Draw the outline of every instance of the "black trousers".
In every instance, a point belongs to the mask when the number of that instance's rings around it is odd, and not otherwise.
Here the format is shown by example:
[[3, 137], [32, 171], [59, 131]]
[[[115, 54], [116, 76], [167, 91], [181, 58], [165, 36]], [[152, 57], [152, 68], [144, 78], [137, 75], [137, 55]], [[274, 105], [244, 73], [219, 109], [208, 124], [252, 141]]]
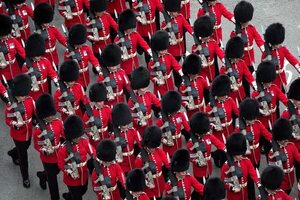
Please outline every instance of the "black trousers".
[[[174, 70], [173, 71], [174, 83], [177, 88], [179, 88], [179, 86], [180, 86], [182, 82], [182, 78], [179, 74], [179, 73]], [[174, 58], [179, 62], [180, 62], [181, 58], [181, 56], [175, 56]]]
[[[201, 195], [197, 192], [194, 190], [191, 195], [191, 200], [197, 200], [202, 199]], [[204, 184], [203, 178], [201, 177], [202, 178], [198, 177], [195, 177], [199, 183]], [[208, 178], [207, 176], [206, 180]]]
[[[144, 56], [146, 64], [148, 64], [151, 58], [149, 54], [146, 52], [144, 52], [144, 50], [139, 46], [137, 46], [137, 51], [139, 55], [142, 55], [144, 53]], [[149, 37], [146, 37], [142, 36], [142, 38], [146, 41], [149, 46], [150, 46], [150, 41]], [[145, 67], [147, 67], [146, 65]]]
[[[243, 84], [246, 96], [246, 97], [250, 97], [250, 85], [244, 77], [243, 76], [242, 83]], [[250, 72], [253, 73], [254, 71], [254, 67], [251, 65], [252, 66], [248, 66]]]
[[23, 180], [23, 181], [28, 179], [29, 178], [28, 167], [28, 153], [27, 151], [31, 143], [31, 140], [25, 141], [18, 141], [14, 140], [14, 141], [16, 148], [12, 151], [16, 150], [18, 155], [18, 157], [20, 161], [20, 169]]
[[85, 182], [87, 183], [81, 186], [68, 186], [69, 192], [69, 194], [72, 200], [80, 200], [84, 199], [82, 198], [85, 193], [86, 193], [88, 185], [88, 182]]
[[45, 179], [46, 179], [48, 183], [51, 200], [59, 200], [60, 198], [58, 185], [57, 176], [58, 175], [60, 171], [58, 167], [57, 163], [44, 163], [43, 161], [43, 164], [45, 171], [44, 170], [45, 175]]
[[[247, 182], [247, 183], [248, 199], [251, 200], [256, 200], [255, 193], [255, 185], [253, 181], [249, 176]], [[254, 166], [256, 168], [254, 169], [259, 169], [260, 163], [260, 161], [258, 164]]]

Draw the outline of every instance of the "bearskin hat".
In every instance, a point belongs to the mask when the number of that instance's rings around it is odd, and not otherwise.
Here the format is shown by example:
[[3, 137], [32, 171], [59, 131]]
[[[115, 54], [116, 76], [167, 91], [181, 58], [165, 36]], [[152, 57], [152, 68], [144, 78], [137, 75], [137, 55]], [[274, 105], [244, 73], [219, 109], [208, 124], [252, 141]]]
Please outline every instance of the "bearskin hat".
[[291, 122], [287, 119], [283, 118], [278, 118], [273, 125], [273, 127], [272, 131], [273, 137], [276, 141], [280, 141], [292, 138], [293, 129], [292, 126]]
[[0, 14], [0, 28], [1, 26], [0, 33], [0, 37], [5, 36], [11, 34], [12, 28], [12, 19], [11, 21], [10, 17], [6, 16], [7, 15]]
[[13, 96], [26, 96], [28, 95], [30, 91], [32, 86], [30, 85], [32, 84], [30, 76], [26, 74], [18, 74], [13, 78], [12, 83], [11, 89]]
[[282, 169], [281, 168], [277, 166], [269, 165], [263, 171], [261, 177], [261, 183], [266, 189], [273, 190], [279, 189], [284, 177], [284, 173]]
[[151, 40], [151, 48], [156, 51], [162, 51], [168, 49], [169, 43], [169, 37], [168, 33], [164, 30], [159, 30], [157, 31], [152, 35]]
[[209, 178], [206, 182], [204, 186], [204, 200], [218, 200], [225, 199], [226, 194], [225, 185], [223, 181], [220, 178], [216, 177], [212, 177], [214, 178]]
[[96, 83], [92, 85], [89, 90], [89, 95], [90, 101], [95, 102], [105, 101], [107, 98], [107, 92], [106, 87], [104, 83]]
[[107, 0], [91, 0], [90, 3], [90, 10], [93, 12], [102, 12], [106, 10], [107, 8]]
[[79, 76], [79, 68], [78, 63], [73, 60], [65, 60], [61, 65], [59, 71], [59, 76], [61, 81], [70, 82], [78, 80]]
[[259, 104], [257, 100], [250, 98], [246, 98], [240, 103], [239, 107], [240, 117], [244, 118], [246, 120], [254, 120], [258, 117], [260, 113], [259, 112]]
[[120, 47], [118, 45], [114, 44], [110, 44], [105, 46], [101, 54], [101, 58], [103, 62], [103, 64], [107, 67], [111, 67], [119, 65], [121, 62], [121, 57], [122, 53]]
[[194, 134], [199, 134], [201, 135], [206, 133], [209, 132], [210, 128], [210, 123], [209, 118], [207, 114], [203, 112], [197, 112], [192, 115], [189, 122], [190, 123], [191, 133]]
[[97, 149], [97, 158], [101, 160], [102, 161], [106, 162], [110, 162], [114, 160], [115, 160], [116, 154], [116, 145], [112, 140], [108, 139], [104, 139], [98, 144]]
[[168, 92], [164, 94], [161, 101], [162, 111], [167, 114], [175, 113], [176, 112], [180, 110], [181, 106], [182, 98], [180, 94], [176, 91], [168, 91]]
[[200, 72], [202, 63], [200, 57], [196, 54], [189, 54], [185, 59], [182, 66], [182, 70], [184, 74], [189, 75], [189, 74], [196, 75]]
[[190, 159], [190, 155], [188, 151], [189, 150], [183, 149], [180, 149], [176, 150], [172, 157], [171, 162], [171, 170], [174, 172], [180, 172], [187, 171], [189, 169]]
[[44, 40], [40, 34], [35, 33], [30, 36], [29, 37], [26, 42], [25, 46], [26, 56], [31, 57], [29, 58], [41, 56], [45, 54], [45, 44]]
[[256, 73], [256, 81], [262, 83], [270, 83], [274, 81], [276, 77], [276, 67], [273, 62], [269, 61], [263, 61], [258, 65]]
[[219, 75], [213, 80], [211, 90], [212, 96], [217, 96], [219, 97], [228, 95], [230, 92], [231, 87], [229, 86], [231, 85], [230, 78], [226, 75]]
[[144, 147], [153, 148], [159, 147], [161, 143], [162, 137], [162, 130], [156, 126], [149, 126], [144, 130], [142, 143]]
[[180, 11], [181, 5], [181, 0], [165, 0], [164, 3], [164, 7], [166, 11], [171, 12], [176, 12]]
[[112, 122], [115, 127], [128, 125], [129, 124], [132, 122], [132, 118], [131, 111], [127, 104], [123, 103], [119, 103], [115, 105], [114, 106], [111, 113], [112, 118]]
[[164, 200], [177, 200], [175, 197], [167, 195], [168, 196], [165, 196], [161, 199]]
[[253, 5], [250, 2], [246, 1], [240, 1], [236, 6], [234, 9], [234, 17], [236, 21], [237, 22], [241, 23], [245, 23], [251, 21], [253, 17], [254, 9]]
[[9, 1], [13, 4], [21, 4], [26, 2], [26, 0], [11, 0]]
[[206, 16], [202, 16], [197, 19], [196, 20], [194, 23], [194, 32], [196, 36], [196, 37], [200, 37], [203, 38], [211, 36], [213, 33], [214, 24], [213, 23], [210, 17], [205, 15]]
[[264, 37], [266, 43], [273, 45], [277, 45], [283, 43], [285, 38], [285, 29], [281, 23], [274, 23], [270, 25], [269, 25], [265, 32]]
[[63, 126], [64, 128], [64, 132], [66, 139], [66, 140], [70, 141], [77, 138], [81, 137], [84, 133], [83, 122], [80, 117], [79, 117], [76, 115], [70, 115], [64, 122]]
[[68, 35], [68, 41], [70, 45], [74, 47], [76, 45], [80, 45], [85, 43], [86, 41], [87, 35], [87, 31], [86, 27], [82, 24], [76, 24], [71, 27], [71, 28]]
[[36, 105], [36, 110], [38, 118], [43, 119], [48, 118], [46, 117], [54, 116], [56, 115], [56, 111], [53, 98], [50, 94], [46, 93], [42, 94], [41, 94], [36, 101], [35, 107]]
[[136, 22], [137, 24], [136, 17], [136, 16], [134, 12], [130, 9], [127, 9], [123, 11], [120, 15], [118, 21], [119, 29], [122, 33], [123, 32], [126, 30], [136, 28]]
[[126, 180], [126, 189], [133, 192], [137, 192], [144, 191], [145, 187], [146, 187], [145, 182], [145, 175], [142, 169], [132, 169], [128, 174]]
[[298, 78], [294, 80], [291, 84], [289, 90], [287, 94], [287, 96], [289, 99], [293, 99], [299, 101], [300, 101], [300, 78]]
[[236, 132], [232, 134], [231, 134], [228, 139], [226, 145], [227, 151], [231, 156], [240, 155], [244, 155], [247, 149], [246, 143], [246, 139], [244, 135], [241, 133]]
[[51, 5], [47, 3], [41, 3], [37, 5], [34, 10], [34, 19], [35, 23], [39, 24], [39, 25], [47, 23], [51, 23], [53, 21], [54, 15], [54, 11]]
[[227, 42], [225, 51], [226, 55], [227, 58], [231, 59], [238, 58], [242, 58], [244, 53], [244, 43], [242, 38], [237, 36], [232, 38]]
[[134, 91], [135, 90], [148, 87], [150, 83], [150, 73], [148, 69], [145, 67], [141, 66], [133, 70], [133, 72], [131, 74], [131, 87]]

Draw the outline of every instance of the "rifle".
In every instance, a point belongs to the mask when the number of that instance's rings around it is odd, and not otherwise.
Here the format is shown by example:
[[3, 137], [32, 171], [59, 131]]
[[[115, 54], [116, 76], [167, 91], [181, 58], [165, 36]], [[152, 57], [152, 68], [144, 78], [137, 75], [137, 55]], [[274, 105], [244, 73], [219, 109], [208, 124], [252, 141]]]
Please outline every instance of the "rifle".
[[143, 1], [141, 0], [137, 0], [138, 4], [134, 7], [134, 9], [138, 9], [139, 11], [138, 13], [137, 11], [137, 16], [140, 16], [141, 20], [142, 25], [143, 24], [147, 24], [147, 21], [146, 14], [150, 12], [150, 9], [148, 4], [147, 3], [143, 3]]
[[139, 103], [136, 95], [131, 88], [130, 92], [130, 96], [134, 104], [133, 108], [131, 109], [135, 109], [137, 112], [138, 113], [132, 113], [133, 117], [137, 117], [139, 120], [140, 126], [144, 126], [147, 125], [147, 117], [146, 119], [145, 115], [147, 111], [144, 103]]
[[120, 46], [122, 53], [122, 57], [121, 55], [122, 60], [127, 60], [131, 57], [129, 57], [128, 49], [132, 48], [132, 46], [130, 40], [127, 38], [125, 38], [125, 34], [121, 31], [118, 31], [119, 41], [116, 42], [116, 44]]
[[68, 57], [78, 63], [82, 61], [82, 57], [80, 53], [81, 52], [76, 52], [74, 47], [68, 42], [70, 41], [68, 41], [67, 45], [68, 53], [69, 51]]
[[61, 92], [61, 97], [60, 95], [59, 100], [63, 99], [65, 101], [63, 102], [59, 102], [58, 105], [62, 107], [66, 107], [67, 110], [70, 114], [71, 115], [75, 113], [75, 111], [72, 104], [75, 102], [75, 98], [73, 93], [69, 92], [68, 93], [67, 87], [65, 83], [63, 81], [59, 80], [58, 83], [59, 83], [59, 87]]
[[263, 85], [262, 83], [257, 82], [257, 90], [259, 93], [259, 94], [256, 98], [259, 102], [262, 107], [262, 111], [260, 108], [260, 112], [264, 115], [269, 115], [270, 113], [269, 105], [268, 104], [272, 102], [272, 97], [270, 93], [266, 92], [264, 92]]
[[79, 172], [77, 166], [77, 165], [81, 163], [81, 158], [79, 152], [76, 151], [76, 152], [73, 151], [71, 142], [67, 140], [66, 139], [65, 144], [67, 149], [68, 155], [68, 157], [63, 160], [66, 162], [70, 162], [65, 164], [65, 169], [70, 176], [74, 179], [78, 179], [79, 177]]
[[203, 42], [194, 34], [193, 33], [193, 37], [196, 48], [196, 49], [193, 51], [199, 55], [202, 63], [202, 65], [207, 66], [208, 64], [207, 58], [210, 56], [209, 49], [207, 46], [203, 47], [202, 47], [201, 43]]
[[97, 187], [94, 187], [94, 190], [97, 192], [101, 192], [102, 194], [102, 199], [105, 200], [110, 200], [111, 198], [111, 196], [108, 188], [112, 187], [112, 185], [111, 180], [109, 176], [105, 176], [104, 177], [103, 172], [96, 159], [94, 159], [93, 162], [95, 169], [96, 172], [98, 177], [94, 182], [95, 184], [99, 182], [100, 182], [101, 185]]
[[35, 93], [36, 92], [40, 90], [38, 80], [39, 79], [41, 78], [41, 73], [39, 69], [34, 67], [33, 68], [33, 63], [31, 59], [32, 58], [26, 57], [25, 60], [25, 62], [27, 66], [28, 70], [27, 74], [30, 76], [32, 84], [32, 89]]
[[68, 19], [73, 19], [73, 17], [72, 8], [76, 7], [76, 5], [75, 0], [60, 0], [59, 3], [63, 3], [66, 5], [64, 6], [58, 6], [58, 10], [65, 11], [66, 17]]
[[46, 129], [46, 124], [44, 120], [39, 118], [37, 118], [38, 124], [41, 131], [41, 132], [37, 137], [39, 138], [44, 137], [44, 140], [42, 141], [38, 141], [39, 146], [40, 145], [44, 145], [42, 147], [42, 151], [46, 153], [48, 155], [53, 153], [54, 151], [54, 147], [52, 145], [52, 141], [54, 141], [54, 134], [52, 130], [51, 129], [49, 130]]
[[5, 55], [8, 54], [8, 49], [6, 45], [4, 44], [0, 44], [0, 62], [1, 68], [5, 68], [8, 64], [5, 58]]
[[[192, 135], [191, 133], [191, 137], [193, 145], [191, 148], [191, 150], [195, 150], [196, 152], [196, 156], [195, 156], [197, 164], [198, 164], [198, 166], [202, 167], [207, 165], [207, 163], [206, 159], [203, 154], [204, 153], [206, 152], [206, 147], [204, 143], [205, 142], [199, 142], [193, 133]], [[192, 158], [192, 155], [191, 156]]]
[[245, 137], [246, 139], [246, 143], [247, 147], [246, 154], [250, 154], [251, 153], [250, 144], [251, 142], [252, 144], [254, 139], [253, 137], [253, 133], [251, 132], [247, 132], [246, 127], [246, 123], [244, 119], [242, 118], [238, 118], [239, 120], [239, 128], [241, 132]]
[[172, 173], [174, 172], [169, 171], [169, 176], [172, 188], [169, 192], [172, 192], [173, 196], [174, 197], [179, 200], [179, 199], [183, 199], [185, 198], [185, 194], [183, 188], [184, 187], [178, 187], [178, 182], [177, 177]]
[[197, 109], [196, 108], [196, 107], [194, 99], [197, 98], [198, 98], [198, 93], [196, 89], [191, 87], [191, 85], [190, 78], [188, 76], [184, 75], [183, 78], [184, 83], [186, 87], [186, 89], [182, 92], [187, 94], [187, 96], [182, 96], [182, 99], [188, 101], [188, 102], [187, 106], [189, 110]]
[[161, 127], [163, 134], [163, 135], [165, 138], [163, 139], [163, 143], [168, 146], [174, 146], [174, 143], [173, 134], [171, 134], [176, 132], [176, 128], [174, 123], [173, 121], [169, 121], [168, 116], [165, 112], [162, 111], [161, 114], [162, 112], [162, 119], [164, 123], [162, 127]]
[[90, 11], [89, 12], [89, 16], [91, 20], [89, 24], [92, 27], [86, 30], [88, 31], [88, 32], [93, 34], [93, 37], [95, 41], [99, 41], [100, 40], [99, 36], [99, 32], [98, 31], [103, 29], [103, 25], [102, 23], [97, 17], [94, 12]]
[[285, 169], [283, 167], [283, 162], [286, 162], [287, 160], [287, 156], [284, 151], [280, 151], [280, 147], [278, 143], [278, 142], [273, 139], [272, 138], [272, 143], [273, 155], [269, 157], [272, 158], [270, 159], [275, 158], [275, 162], [271, 162], [270, 160], [269, 164], [272, 165], [274, 165], [280, 167], [281, 169]]
[[157, 174], [156, 167], [155, 163], [149, 160], [148, 154], [144, 148], [141, 148], [141, 156], [144, 163], [143, 169], [145, 173], [145, 177], [146, 185], [148, 188], [153, 189], [155, 186], [153, 174]]
[[237, 91], [239, 88], [238, 84], [237, 83], [238, 77], [239, 79], [239, 74], [237, 70], [233, 68], [232, 67], [230, 62], [228, 58], [226, 56], [225, 59], [225, 65], [227, 72], [228, 77], [230, 78], [231, 84], [231, 88], [233, 91]]
[[150, 72], [152, 73], [150, 74], [155, 76], [154, 80], [155, 79], [158, 85], [164, 85], [165, 83], [165, 79], [163, 74], [166, 72], [166, 66], [165, 64], [160, 62], [159, 59], [158, 53], [154, 50], [152, 48], [152, 57], [154, 64], [154, 65], [150, 67], [153, 69], [155, 69], [155, 72]]
[[172, 23], [172, 19], [170, 15], [169, 15], [167, 11], [163, 10], [162, 12], [166, 25], [165, 29], [169, 30], [167, 31], [169, 35], [170, 38], [169, 43], [170, 41], [170, 45], [175, 45], [179, 42], [178, 41], [176, 37], [176, 34], [179, 33], [179, 28], [177, 23]]
[[210, 104], [212, 108], [212, 112], [214, 116], [211, 120], [214, 124], [214, 126], [215, 130], [219, 131], [223, 130], [222, 124], [221, 122], [221, 118], [222, 120], [225, 116], [225, 112], [223, 108], [218, 108], [216, 104], [215, 100], [213, 96], [210, 91], [209, 98], [210, 100]]
[[216, 20], [216, 17], [214, 13], [210, 13], [209, 10], [209, 5], [207, 0], [197, 0], [198, 2], [202, 7], [204, 11], [205, 15], [209, 16], [211, 19], [213, 24], [215, 24]]
[[90, 119], [85, 123], [90, 125], [90, 128], [86, 128], [84, 132], [91, 133], [91, 136], [92, 140], [97, 141], [101, 140], [100, 139], [99, 133], [99, 129], [103, 128], [102, 127], [102, 122], [100, 118], [101, 117], [96, 117], [94, 116], [92, 108], [90, 104], [86, 102], [85, 107], [88, 118]]
[[244, 45], [247, 45], [248, 43], [248, 38], [247, 34], [243, 33], [242, 32], [242, 28], [240, 23], [238, 22], [236, 22], [235, 25], [235, 32], [237, 36], [241, 37], [242, 41], [243, 39]]
[[272, 50], [271, 46], [267, 43], [265, 41], [264, 45], [266, 56], [267, 54], [266, 60], [271, 61], [276, 67], [277, 68], [278, 68], [279, 62], [277, 57], [272, 55]]
[[117, 88], [117, 83], [115, 79], [114, 78], [110, 78], [109, 75], [109, 70], [105, 67], [102, 68], [104, 80], [103, 83], [105, 84], [107, 91], [107, 99], [109, 100], [113, 100], [115, 99], [115, 95], [113, 89]]
[[239, 178], [243, 177], [242, 171], [241, 167], [237, 166], [234, 165], [234, 160], [232, 156], [227, 153], [226, 154], [227, 160], [229, 168], [228, 171], [225, 172], [225, 174], [229, 174], [230, 172], [231, 177], [224, 180], [225, 183], [233, 183], [233, 190], [236, 191], [240, 191], [242, 188], [239, 182]]
[[288, 104], [288, 106], [287, 106], [289, 114], [290, 114], [290, 119], [293, 129], [293, 136], [296, 137], [300, 137], [300, 115], [296, 115], [296, 110], [294, 105], [289, 99]]
[[41, 36], [44, 40], [44, 41], [48, 40], [48, 33], [46, 29], [43, 29], [41, 25], [35, 22], [34, 25], [35, 23], [36, 33], [37, 33], [41, 35]]
[[9, 0], [4, 2], [6, 6], [6, 7], [8, 10], [8, 14], [10, 18], [12, 21], [12, 33], [16, 38], [21, 37], [20, 28], [21, 27], [23, 26], [23, 21], [21, 16], [19, 15], [15, 15], [15, 9], [12, 3]]
[[114, 133], [115, 138], [114, 141], [116, 145], [116, 152], [117, 150], [116, 157], [116, 161], [119, 163], [123, 162], [123, 153], [122, 149], [126, 147], [127, 146], [127, 142], [125, 138], [120, 136], [120, 131], [118, 127], [113, 127]]

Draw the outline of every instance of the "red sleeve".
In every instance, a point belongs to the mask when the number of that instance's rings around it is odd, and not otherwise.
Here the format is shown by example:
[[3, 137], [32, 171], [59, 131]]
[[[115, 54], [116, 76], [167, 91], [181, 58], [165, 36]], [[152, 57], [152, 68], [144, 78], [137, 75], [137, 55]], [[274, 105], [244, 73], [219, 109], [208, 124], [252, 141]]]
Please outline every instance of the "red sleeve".
[[46, 64], [48, 73], [48, 76], [50, 76], [52, 80], [56, 78], [58, 79], [58, 76], [55, 70], [54, 70], [52, 65], [48, 59], [44, 59], [46, 60]]
[[157, 10], [159, 10], [161, 13], [163, 11], [163, 7], [161, 1], [160, 0], [156, 0]]
[[162, 127], [163, 123], [163, 121], [160, 117], [158, 120], [157, 118], [156, 124], [158, 127]]
[[291, 144], [293, 156], [295, 161], [299, 164], [300, 164], [300, 154], [297, 149], [294, 143], [289, 143]]
[[84, 7], [87, 9], [89, 9], [90, 5], [89, 0], [84, 0], [83, 3]]
[[141, 143], [141, 139], [140, 134], [137, 130], [133, 133], [136, 133], [134, 135], [136, 143], [140, 149], [141, 147], [142, 149]]
[[95, 148], [91, 145], [87, 139], [84, 139], [86, 150], [90, 156], [90, 157], [94, 158], [92, 157], [96, 156], [96, 152]]
[[[193, 145], [192, 141], [190, 140], [189, 140], [186, 145], [186, 147], [190, 154], [193, 154], [194, 153], [192, 149], [191, 151], [191, 149]], [[196, 160], [198, 158], [194, 158], [190, 157], [190, 162], [194, 164], [195, 165], [197, 165]]]
[[64, 171], [64, 167], [65, 163], [64, 160], [66, 157], [66, 151], [65, 147], [60, 147], [58, 151], [58, 166], [61, 171]]
[[39, 152], [40, 153], [41, 152], [40, 147], [40, 145], [38, 145], [38, 136], [41, 132], [39, 128], [35, 127], [34, 126], [33, 134], [33, 138], [34, 146], [35, 150]]
[[97, 78], [97, 82], [103, 82], [104, 80], [104, 76], [103, 75], [99, 75]]
[[123, 171], [119, 164], [116, 164], [117, 172], [117, 178], [119, 182], [120, 182], [124, 189], [125, 187], [125, 176]]
[[108, 14], [108, 20], [111, 28], [116, 32], [118, 32], [118, 25], [114, 19], [112, 18], [110, 14]]
[[232, 114], [236, 114], [234, 115], [239, 116], [239, 110], [235, 101], [231, 98], [231, 100], [233, 112]]
[[27, 5], [26, 6], [26, 10], [28, 14], [32, 19], [33, 17], [33, 11], [31, 7]]
[[6, 91], [6, 89], [0, 81], [0, 94], [3, 95]]
[[280, 90], [278, 86], [276, 86], [277, 94], [278, 99], [286, 106], [287, 106], [288, 100], [288, 99], [284, 93]]
[[248, 172], [250, 177], [256, 185], [259, 183], [259, 179], [257, 173], [250, 160], [249, 159], [245, 159], [246, 163], [244, 164], [246, 164], [248, 168]]
[[259, 48], [264, 45], [264, 41], [261, 36], [258, 32], [254, 26], [252, 26], [252, 30], [254, 39], [256, 43]]
[[190, 132], [190, 127], [188, 121], [187, 115], [183, 113], [180, 114], [182, 114], [183, 122], [182, 121], [185, 130], [188, 132]]
[[181, 15], [182, 23], [183, 21], [183, 26], [185, 29], [186, 30], [192, 35], [193, 34], [193, 30], [191, 26], [188, 22], [184, 17], [185, 16]]
[[169, 56], [171, 63], [172, 68], [177, 72], [181, 71], [182, 69], [182, 67], [179, 63], [174, 57], [173, 55], [169, 54]]
[[249, 69], [245, 63], [246, 62], [242, 61], [241, 64], [243, 71], [244, 77], [249, 84], [251, 85], [251, 83], [255, 80]]
[[272, 139], [272, 134], [267, 130], [263, 124], [259, 121], [260, 129], [260, 131], [262, 135], [266, 140], [270, 142]]
[[222, 142], [212, 134], [209, 134], [209, 137], [212, 143], [216, 148], [221, 150], [225, 150], [226, 147], [225, 146], [223, 142]]
[[194, 176], [190, 176], [190, 178], [192, 186], [196, 192], [200, 194], [202, 196], [203, 196], [204, 186], [203, 184], [199, 183], [195, 177]]
[[62, 112], [62, 107], [58, 105], [59, 103], [59, 98], [61, 94], [60, 90], [58, 89], [57, 89], [54, 94], [54, 99], [55, 107], [58, 112]]
[[227, 176], [229, 175], [225, 173], [228, 171], [229, 167], [227, 163], [227, 162], [222, 166], [221, 171], [220, 177], [224, 182], [225, 183], [225, 187], [228, 191], [230, 188], [230, 187], [229, 183], [225, 182], [224, 180], [227, 178], [230, 178]]
[[170, 163], [169, 159], [166, 154], [162, 149], [158, 148], [158, 152], [162, 161], [164, 165], [167, 169], [170, 169]]
[[170, 194], [170, 192], [169, 192], [172, 188], [170, 181], [169, 181], [165, 183], [165, 192], [166, 194]]
[[56, 38], [59, 42], [61, 44], [66, 47], [67, 45], [67, 40], [65, 36], [56, 28], [52, 29], [54, 30], [54, 33]]
[[153, 105], [158, 108], [160, 108], [161, 107], [160, 102], [160, 101], [153, 93], [149, 93], [151, 94], [151, 99], [152, 105]]
[[95, 67], [100, 67], [98, 59], [95, 57], [93, 52], [89, 46], [88, 45], [86, 49], [89, 56], [89, 60], [93, 66], [93, 67], [97, 68]]
[[233, 13], [232, 13], [229, 11], [227, 9], [222, 3], [219, 3], [220, 8], [222, 15], [230, 21], [232, 21], [232, 20], [234, 17]]
[[298, 64], [299, 64], [299, 62], [297, 58], [287, 49], [289, 48], [284, 47], [284, 53], [285, 57], [289, 62], [290, 64], [294, 66]]
[[14, 128], [12, 124], [12, 120], [13, 121], [11, 117], [7, 117], [7, 115], [9, 112], [8, 111], [8, 107], [12, 105], [6, 105], [5, 112], [5, 121], [7, 125], [11, 128]]
[[204, 13], [203, 9], [201, 8], [198, 10], [197, 17], [201, 17]]
[[219, 46], [216, 41], [215, 43], [214, 41], [214, 46], [215, 52], [220, 60], [222, 61], [223, 60], [225, 56], [224, 52]]
[[232, 38], [236, 36], [235, 30], [234, 32], [233, 30], [230, 34], [230, 38]]
[[150, 50], [150, 48], [146, 41], [144, 40], [138, 32], [136, 32], [137, 40], [138, 45], [147, 53], [148, 50]]
[[226, 74], [227, 68], [226, 70], [225, 66], [221, 66], [220, 70], [220, 74]]
[[142, 168], [143, 166], [143, 162], [141, 156], [142, 155], [138, 155], [135, 160], [135, 167], [138, 168]]
[[124, 83], [123, 89], [127, 90], [129, 93], [131, 86], [130, 81], [128, 77], [125, 72], [126, 71], [123, 71], [123, 75]]
[[25, 51], [21, 44], [15, 39], [13, 38], [16, 50], [19, 55], [24, 59], [25, 59]]
[[288, 110], [284, 110], [282, 114], [281, 115], [282, 119], [283, 118], [289, 119], [290, 118], [290, 114], [289, 114]]

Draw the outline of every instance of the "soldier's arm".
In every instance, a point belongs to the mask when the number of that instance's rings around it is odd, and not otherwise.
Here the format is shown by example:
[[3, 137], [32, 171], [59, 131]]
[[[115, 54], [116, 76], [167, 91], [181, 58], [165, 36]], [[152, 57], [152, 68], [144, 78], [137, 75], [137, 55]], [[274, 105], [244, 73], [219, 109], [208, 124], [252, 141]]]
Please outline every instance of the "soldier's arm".
[[125, 187], [125, 176], [123, 171], [120, 165], [118, 164], [116, 164], [117, 172], [117, 177], [118, 181], [123, 187], [124, 189]]
[[39, 152], [40, 154], [41, 150], [40, 147], [41, 147], [38, 143], [38, 135], [42, 134], [41, 133], [41, 131], [39, 127], [34, 127], [33, 134], [33, 138], [34, 146], [35, 150]]
[[262, 136], [269, 142], [271, 142], [272, 138], [272, 134], [267, 130], [263, 124], [259, 121], [260, 131]]
[[257, 173], [250, 160], [249, 159], [245, 159], [246, 163], [245, 161], [245, 164], [248, 168], [248, 173], [250, 177], [257, 186], [260, 182], [257, 174]]
[[52, 65], [49, 60], [46, 60], [46, 65], [49, 78], [50, 76], [52, 80], [56, 80], [54, 79], [58, 80], [58, 76], [56, 71], [54, 70]]
[[26, 6], [25, 8], [27, 12], [31, 19], [32, 17], [33, 19], [33, 11], [31, 7], [27, 5]]
[[117, 33], [118, 29], [118, 25], [114, 19], [112, 18], [110, 14], [108, 14], [108, 19], [110, 26], [110, 28], [111, 26], [113, 30], [114, 29]]
[[254, 39], [257, 45], [263, 53], [264, 50], [264, 41], [261, 36], [258, 32], [254, 26], [252, 26], [252, 30]]
[[228, 9], [221, 3], [219, 3], [219, 7], [221, 11], [222, 15], [230, 21], [235, 23], [234, 16], [232, 12], [228, 11]]
[[174, 56], [170, 54], [168, 57], [170, 58], [172, 68], [182, 76], [183, 76], [182, 67], [179, 63], [174, 57]]
[[238, 117], [239, 115], [239, 110], [236, 103], [233, 99], [231, 99], [232, 109], [232, 114], [233, 114]]
[[202, 196], [203, 196], [204, 189], [204, 185], [198, 182], [196, 178], [194, 176], [190, 176], [191, 184], [195, 191], [198, 193]]
[[158, 148], [158, 152], [160, 155], [160, 156], [165, 168], [170, 169], [170, 161], [167, 155], [162, 149]]
[[226, 148], [223, 142], [222, 142], [212, 134], [209, 134], [210, 139], [212, 143], [216, 148], [221, 150], [225, 150]]
[[183, 21], [183, 26], [185, 29], [186, 31], [187, 29], [187, 33], [188, 32], [192, 35], [193, 34], [193, 30], [191, 26], [188, 22], [183, 16], [184, 15], [181, 15], [182, 23]]
[[53, 28], [54, 33], [56, 38], [59, 42], [61, 44], [66, 47], [67, 45], [67, 39], [57, 28]]
[[277, 98], [286, 106], [287, 106], [288, 100], [287, 96], [280, 90], [278, 86], [276, 86], [276, 88]]
[[297, 68], [299, 72], [299, 62], [297, 58], [290, 52], [288, 48], [284, 47], [284, 53], [285, 57], [289, 62], [290, 64], [296, 67], [297, 67]]
[[217, 43], [218, 42], [214, 42], [214, 46], [215, 52], [220, 60], [224, 63], [225, 61], [224, 62], [225, 55], [224, 51], [221, 49]]
[[24, 60], [25, 58], [25, 51], [21, 44], [15, 39], [13, 39], [14, 41], [15, 46], [17, 54], [18, 53]]
[[299, 165], [300, 163], [300, 154], [297, 149], [294, 143], [291, 143], [291, 147], [294, 159]]
[[150, 54], [148, 53], [152, 51], [151, 50], [149, 46], [146, 41], [142, 38], [140, 34], [137, 32], [136, 37], [137, 35], [137, 42], [140, 47], [146, 52], [150, 55], [151, 53]]

